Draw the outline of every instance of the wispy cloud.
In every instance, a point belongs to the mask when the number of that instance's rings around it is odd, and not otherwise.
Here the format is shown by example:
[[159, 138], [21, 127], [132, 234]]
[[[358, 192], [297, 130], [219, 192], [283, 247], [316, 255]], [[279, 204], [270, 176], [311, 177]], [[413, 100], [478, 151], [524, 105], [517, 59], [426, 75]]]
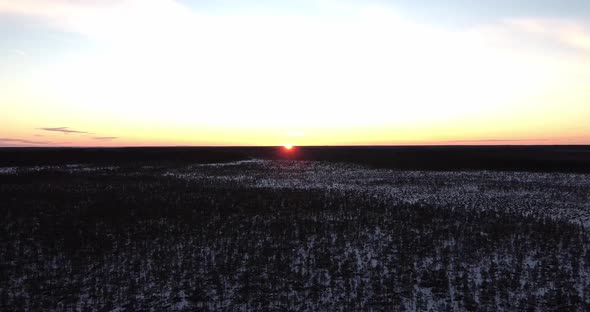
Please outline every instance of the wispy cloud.
[[[81, 135], [93, 134], [92, 132], [77, 130], [73, 129], [69, 127], [39, 127], [38, 130], [53, 132], [58, 132], [66, 134], [83, 134]], [[86, 138], [91, 140], [103, 142], [112, 141], [117, 139], [120, 137], [112, 136], [94, 136], [90, 137], [86, 136]], [[40, 142], [24, 140], [14, 139], [6, 139], [6, 142], [10, 142], [7, 140], [12, 140], [13, 143], [38, 144], [53, 144], [50, 142]], [[44, 135], [36, 134], [33, 136], [40, 137], [44, 137]], [[66, 144], [64, 141], [59, 144]], [[0, 144], [3, 143], [0, 139]]]
[[[144, 29], [148, 32], [156, 31], [161, 28], [167, 28], [169, 23], [176, 24], [180, 18], [184, 22], [192, 15], [187, 7], [174, 0], [112, 0], [106, 1], [92, 0], [82, 1], [60, 0], [0, 0], [0, 14], [8, 14], [20, 16], [27, 16], [37, 18], [52, 26], [67, 32], [74, 32], [101, 38], [105, 36], [116, 36], [120, 34], [131, 35], [130, 31], [134, 33], [138, 30]], [[161, 19], [165, 17], [166, 23], [156, 25], [152, 22], [154, 18]], [[132, 15], [133, 23], [129, 19]], [[108, 19], [110, 23], [103, 23]]]
[[109, 141], [114, 140], [119, 138], [117, 137], [92, 137], [92, 139], [102, 141]]
[[68, 127], [42, 127], [37, 129], [41, 130], [55, 132], [61, 132], [65, 134], [74, 133], [84, 134], [88, 134], [90, 132], [75, 130]]
[[121, 2], [109, 1], [79, 1], [57, 0], [21, 0], [17, 1], [5, 0], [0, 0], [0, 12], [3, 13], [26, 15], [49, 17], [62, 17], [79, 13], [83, 10], [89, 10], [99, 8], [105, 8], [114, 6]]
[[507, 142], [531, 142], [544, 141], [548, 141], [548, 139], [474, 139], [470, 140], [456, 140], [442, 141], [442, 143], [491, 143], [498, 142], [496, 143]]
[[24, 144], [39, 145], [43, 145], [52, 144], [51, 142], [43, 141], [34, 141], [22, 139], [8, 138], [0, 138], [0, 144]]
[[17, 55], [21, 56], [25, 56], [26, 54], [23, 50], [17, 49], [13, 49], [12, 52]]
[[525, 32], [531, 35], [536, 36], [543, 40], [559, 43], [566, 47], [586, 52], [590, 52], [590, 25], [581, 21], [557, 19], [525, 18], [509, 20], [507, 23], [515, 31]]

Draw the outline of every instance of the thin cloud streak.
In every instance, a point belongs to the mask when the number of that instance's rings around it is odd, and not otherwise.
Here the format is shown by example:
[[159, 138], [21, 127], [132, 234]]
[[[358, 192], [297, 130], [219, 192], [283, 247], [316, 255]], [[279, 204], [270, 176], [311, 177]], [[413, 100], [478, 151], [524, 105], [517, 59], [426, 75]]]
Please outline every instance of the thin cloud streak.
[[480, 142], [480, 143], [501, 142], [525, 142], [546, 141], [550, 141], [547, 139], [475, 139], [471, 140], [455, 140], [441, 141], [441, 143], [476, 143]]
[[92, 139], [102, 141], [111, 141], [119, 138], [117, 137], [92, 137]]
[[37, 129], [41, 130], [55, 132], [61, 132], [66, 134], [71, 133], [88, 134], [89, 132], [84, 131], [80, 131], [71, 129], [68, 127], [43, 127]]
[[4, 144], [17, 143], [24, 144], [43, 145], [52, 144], [52, 142], [42, 141], [34, 141], [22, 139], [6, 138], [0, 138], [0, 144]]
[[531, 34], [536, 35], [545, 40], [549, 40], [552, 42], [559, 42], [566, 46], [586, 52], [590, 52], [590, 25], [581, 21], [552, 19], [529, 18], [513, 19], [507, 23], [518, 31], [522, 31]]

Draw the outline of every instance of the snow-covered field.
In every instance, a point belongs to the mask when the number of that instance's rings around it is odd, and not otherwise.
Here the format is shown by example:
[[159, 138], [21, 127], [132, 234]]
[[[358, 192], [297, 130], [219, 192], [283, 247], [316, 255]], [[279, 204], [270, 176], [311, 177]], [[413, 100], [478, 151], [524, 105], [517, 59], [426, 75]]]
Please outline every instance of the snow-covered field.
[[482, 171], [401, 171], [370, 168], [351, 164], [308, 161], [249, 160], [230, 163], [179, 165], [98, 166], [82, 164], [74, 165], [0, 168], [0, 261], [0, 311], [116, 311], [151, 310], [191, 311], [196, 310], [411, 311], [590, 311], [590, 236], [586, 230], [590, 219], [590, 175], [578, 174]]
[[[406, 171], [369, 168], [352, 164], [309, 161], [246, 160], [226, 163], [199, 164], [173, 169], [150, 166], [143, 166], [134, 171], [125, 173], [136, 175], [144, 171], [154, 174], [203, 183], [230, 183], [243, 187], [310, 190], [331, 190], [355, 192], [394, 204], [399, 203], [420, 203], [459, 208], [515, 212], [525, 214], [543, 214], [551, 218], [563, 219], [572, 222], [590, 224], [590, 174], [522, 172], [503, 171]], [[47, 172], [70, 174], [89, 173], [104, 175], [115, 173], [122, 168], [115, 166], [97, 166], [81, 164], [60, 166], [0, 167], [0, 175], [22, 175]]]
[[196, 181], [231, 182], [248, 187], [314, 190], [337, 190], [359, 192], [367, 196], [376, 197], [391, 203], [420, 203], [458, 208], [509, 211], [527, 214], [544, 214], [549, 217], [588, 224], [590, 220], [590, 174], [477, 171], [405, 171], [369, 168], [350, 164], [307, 161], [282, 161], [252, 160], [220, 164], [201, 164], [165, 172], [165, 176]]

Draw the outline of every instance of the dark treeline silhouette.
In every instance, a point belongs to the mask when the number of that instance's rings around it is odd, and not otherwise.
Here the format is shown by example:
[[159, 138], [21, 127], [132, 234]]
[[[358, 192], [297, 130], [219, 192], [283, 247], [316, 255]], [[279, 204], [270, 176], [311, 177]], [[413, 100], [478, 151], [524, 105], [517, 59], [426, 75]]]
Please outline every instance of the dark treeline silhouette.
[[310, 160], [357, 163], [377, 167], [407, 170], [498, 170], [521, 171], [572, 172], [590, 172], [590, 146], [440, 146], [398, 147], [363, 146], [359, 147], [298, 147], [288, 153], [279, 147], [145, 147], [123, 148], [0, 148], [0, 166], [19, 166], [70, 164], [115, 164], [160, 163], [175, 164], [219, 162], [256, 158], [263, 159], [287, 159]]
[[[143, 170], [123, 168], [109, 171], [64, 173], [50, 170], [0, 176], [0, 311], [49, 310], [109, 311], [118, 308], [129, 311], [160, 310], [266, 310], [359, 311], [372, 310], [407, 311], [588, 311], [590, 307], [590, 254], [588, 233], [584, 226], [540, 214], [520, 213], [510, 210], [477, 210], [456, 204], [392, 203], [374, 194], [340, 189], [251, 188], [230, 180], [184, 180]], [[232, 174], [230, 167], [222, 173]]]

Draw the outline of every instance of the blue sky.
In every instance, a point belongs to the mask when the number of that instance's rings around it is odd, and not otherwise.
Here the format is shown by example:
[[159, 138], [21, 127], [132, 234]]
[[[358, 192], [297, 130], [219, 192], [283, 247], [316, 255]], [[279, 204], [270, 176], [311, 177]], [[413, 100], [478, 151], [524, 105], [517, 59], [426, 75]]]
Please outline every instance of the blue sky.
[[288, 12], [295, 12], [303, 14], [334, 14], [332, 4], [336, 3], [352, 5], [372, 5], [397, 9], [415, 18], [433, 23], [476, 23], [511, 17], [533, 16], [542, 17], [563, 17], [590, 18], [590, 2], [582, 0], [566, 0], [562, 1], [548, 0], [506, 0], [484, 1], [462, 0], [425, 0], [417, 1], [407, 0], [387, 1], [383, 0], [349, 1], [241, 1], [234, 0], [205, 1], [184, 0], [180, 2], [197, 9], [219, 12], [233, 12], [245, 9], [260, 8], [271, 8]]

